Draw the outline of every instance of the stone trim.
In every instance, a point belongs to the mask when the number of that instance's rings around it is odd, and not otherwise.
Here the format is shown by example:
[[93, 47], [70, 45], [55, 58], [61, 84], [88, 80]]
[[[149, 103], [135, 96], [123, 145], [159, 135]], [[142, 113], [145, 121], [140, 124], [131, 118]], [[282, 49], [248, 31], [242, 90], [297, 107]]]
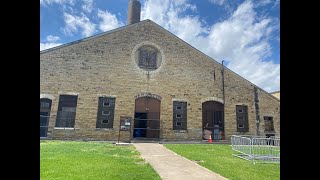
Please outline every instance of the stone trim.
[[46, 98], [52, 100], [54, 99], [54, 96], [49, 94], [40, 94], [40, 99], [45, 99]]
[[262, 116], [262, 120], [264, 116], [273, 117], [275, 116], [275, 114], [271, 114], [267, 113], [268, 114], [262, 114], [264, 115], [259, 114]]
[[219, 102], [223, 104], [224, 104], [224, 100], [220, 98], [216, 97], [209, 97], [201, 99], [201, 103], [203, 103], [209, 101], [214, 101]]
[[97, 97], [105, 97], [116, 98], [118, 96], [114, 95], [100, 94], [98, 94]]
[[[165, 56], [163, 50], [162, 51], [161, 47], [154, 43], [149, 41], [144, 41], [136, 45], [133, 49], [131, 53], [131, 59], [132, 63], [137, 70], [144, 74], [152, 74], [160, 71], [165, 64]], [[136, 62], [136, 58], [135, 56], [136, 52], [140, 47], [145, 46], [154, 46], [159, 52], [159, 53], [161, 56], [161, 63], [157, 69], [151, 71], [147, 71], [143, 69], [140, 68]]]
[[60, 130], [58, 129], [63, 130], [75, 130], [75, 128], [71, 128], [63, 127], [54, 127], [54, 129]]
[[186, 99], [172, 98], [172, 101], [187, 102], [189, 101]]
[[[246, 103], [236, 103], [235, 106], [237, 105], [244, 106], [248, 106], [249, 109], [250, 105]], [[248, 110], [248, 112], [249, 112], [249, 111]]]
[[95, 128], [95, 131], [114, 131], [114, 128]]
[[161, 101], [162, 99], [163, 98], [159, 95], [150, 93], [151, 92], [143, 92], [139, 93], [135, 96], [133, 97], [136, 99], [142, 97], [149, 97], [157, 99]]
[[81, 93], [72, 92], [60, 92], [57, 94], [62, 95], [75, 95], [77, 96]]
[[187, 130], [173, 130], [174, 133], [187, 133]]

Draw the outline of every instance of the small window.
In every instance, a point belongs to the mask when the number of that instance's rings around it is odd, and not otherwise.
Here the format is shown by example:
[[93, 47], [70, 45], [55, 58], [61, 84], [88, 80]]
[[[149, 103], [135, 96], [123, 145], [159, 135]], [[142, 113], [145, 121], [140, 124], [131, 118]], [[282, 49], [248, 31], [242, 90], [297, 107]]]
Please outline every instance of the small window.
[[109, 124], [109, 120], [102, 120], [102, 122], [100, 123], [105, 124]]
[[172, 108], [173, 112], [172, 117], [173, 123], [172, 121], [173, 130], [187, 130], [187, 102], [177, 101], [173, 101], [173, 104]]
[[41, 102], [40, 105], [41, 108], [49, 108], [49, 103], [45, 102]]
[[59, 127], [74, 128], [75, 122], [76, 112], [78, 97], [77, 95], [60, 95], [59, 98], [58, 109], [56, 118], [56, 122], [55, 127]]
[[236, 112], [237, 132], [249, 132], [249, 128], [248, 115], [248, 107], [244, 105], [236, 105]]
[[110, 111], [102, 111], [102, 115], [110, 115]]
[[113, 128], [114, 121], [115, 105], [115, 100], [117, 100], [113, 97], [99, 97], [98, 100], [98, 107], [96, 123], [96, 128]]
[[274, 131], [273, 117], [271, 116], [264, 116], [265, 127], [265, 131]]

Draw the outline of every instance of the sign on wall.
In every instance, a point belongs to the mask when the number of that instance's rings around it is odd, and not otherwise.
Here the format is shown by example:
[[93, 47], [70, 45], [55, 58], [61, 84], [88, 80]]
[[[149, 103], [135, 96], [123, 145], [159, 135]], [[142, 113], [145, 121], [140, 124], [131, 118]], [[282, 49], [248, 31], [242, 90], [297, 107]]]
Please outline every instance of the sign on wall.
[[131, 117], [125, 116], [120, 116], [120, 131], [130, 131], [131, 125]]

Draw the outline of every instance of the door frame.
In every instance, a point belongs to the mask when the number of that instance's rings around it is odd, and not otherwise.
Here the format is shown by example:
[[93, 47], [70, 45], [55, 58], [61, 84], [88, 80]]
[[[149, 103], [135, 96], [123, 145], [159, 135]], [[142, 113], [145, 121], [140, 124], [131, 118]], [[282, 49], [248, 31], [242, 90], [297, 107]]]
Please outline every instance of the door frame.
[[[160, 123], [161, 109], [161, 98], [157, 98], [160, 96], [155, 95], [157, 96], [139, 96], [135, 98], [134, 118], [137, 112], [138, 113], [146, 113], [147, 117], [146, 137], [142, 137], [142, 138], [151, 139], [159, 139], [161, 135], [160, 132], [161, 127]], [[135, 132], [134, 129], [136, 128], [133, 128], [133, 133]], [[134, 133], [132, 138], [137, 138], [135, 137], [134, 137]], [[135, 117], [134, 121], [136, 121]]]

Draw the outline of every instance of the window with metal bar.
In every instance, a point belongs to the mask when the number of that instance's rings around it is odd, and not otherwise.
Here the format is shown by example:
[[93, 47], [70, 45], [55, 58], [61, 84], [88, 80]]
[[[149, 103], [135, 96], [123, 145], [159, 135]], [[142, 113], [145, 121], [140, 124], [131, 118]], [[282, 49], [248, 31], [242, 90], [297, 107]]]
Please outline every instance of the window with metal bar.
[[115, 98], [113, 97], [99, 97], [98, 102], [98, 110], [97, 115], [96, 128], [113, 128], [114, 117], [115, 105]]
[[173, 101], [173, 130], [187, 130], [187, 102], [175, 101]]
[[237, 128], [237, 132], [247, 132], [249, 131], [248, 116], [248, 107], [244, 105], [236, 105], [236, 116]]
[[76, 95], [60, 95], [56, 121], [55, 127], [62, 127], [73, 128], [75, 124], [76, 109], [77, 105], [78, 96]]
[[264, 116], [265, 130], [266, 131], [274, 131], [273, 117], [271, 116]]
[[40, 137], [47, 137], [47, 133], [49, 120], [51, 110], [51, 106], [52, 100], [45, 98], [41, 99], [40, 100]]

